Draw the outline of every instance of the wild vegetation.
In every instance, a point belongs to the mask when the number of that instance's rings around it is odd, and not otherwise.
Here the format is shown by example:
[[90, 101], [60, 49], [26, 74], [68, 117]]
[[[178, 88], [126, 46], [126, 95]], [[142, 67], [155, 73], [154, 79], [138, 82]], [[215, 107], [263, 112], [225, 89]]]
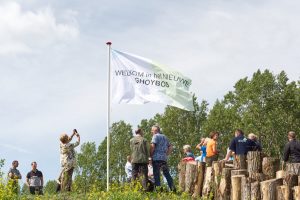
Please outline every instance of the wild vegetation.
[[[264, 151], [267, 155], [280, 158], [282, 154], [283, 145], [287, 142], [286, 135], [289, 130], [293, 130], [299, 134], [300, 132], [300, 80], [296, 81], [290, 81], [284, 71], [276, 75], [267, 70], [263, 71], [258, 70], [251, 78], [246, 77], [238, 80], [234, 86], [234, 90], [225, 94], [223, 99], [217, 100], [210, 110], [208, 103], [203, 99], [200, 103], [194, 96], [194, 103], [195, 111], [191, 112], [186, 111], [173, 107], [166, 107], [164, 112], [156, 115], [149, 119], [142, 119], [138, 127], [144, 130], [146, 139], [151, 142], [151, 126], [158, 123], [162, 128], [162, 132], [168, 137], [174, 147], [173, 152], [169, 159], [170, 168], [173, 176], [177, 176], [177, 165], [183, 154], [181, 149], [183, 145], [188, 144], [195, 148], [201, 137], [206, 137], [212, 131], [216, 131], [220, 132], [220, 136], [218, 145], [222, 155], [220, 157], [224, 156], [235, 129], [240, 128], [246, 133], [254, 132], [258, 136]], [[110, 192], [105, 192], [106, 186], [106, 138], [97, 146], [95, 142], [82, 143], [80, 151], [77, 155], [78, 165], [75, 174], [73, 186], [73, 193], [67, 199], [171, 199], [189, 199], [190, 197], [185, 194], [177, 194], [164, 192], [160, 193], [141, 193], [138, 188], [123, 184], [125, 177], [124, 166], [126, 162], [126, 156], [130, 154], [129, 143], [134, 127], [124, 121], [120, 121], [112, 124], [110, 131], [110, 171], [111, 169], [110, 180], [112, 186]], [[53, 199], [64, 199], [65, 196], [55, 194], [55, 181], [49, 181], [45, 187], [46, 195], [42, 198]], [[9, 193], [9, 185], [2, 181], [0, 184], [0, 199], [9, 199], [13, 194]], [[29, 197], [25, 193], [20, 199], [26, 199]], [[3, 165], [3, 159], [0, 164]], [[195, 154], [199, 153], [195, 150]]]

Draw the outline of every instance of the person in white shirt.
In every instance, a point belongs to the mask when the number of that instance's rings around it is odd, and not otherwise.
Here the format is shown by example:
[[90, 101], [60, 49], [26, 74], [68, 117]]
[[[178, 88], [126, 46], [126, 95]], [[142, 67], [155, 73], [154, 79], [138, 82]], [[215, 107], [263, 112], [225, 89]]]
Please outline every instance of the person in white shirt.
[[125, 171], [127, 176], [126, 177], [126, 181], [129, 182], [131, 181], [132, 175], [132, 170], [131, 157], [129, 156], [127, 156], [127, 162], [125, 166]]

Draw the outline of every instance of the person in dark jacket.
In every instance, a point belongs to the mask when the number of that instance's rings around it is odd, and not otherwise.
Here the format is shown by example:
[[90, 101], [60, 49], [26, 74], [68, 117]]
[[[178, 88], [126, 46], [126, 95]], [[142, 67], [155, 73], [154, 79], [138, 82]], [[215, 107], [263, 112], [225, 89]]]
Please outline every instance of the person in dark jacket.
[[287, 162], [289, 159], [291, 163], [300, 163], [300, 142], [296, 140], [296, 133], [293, 131], [289, 131], [288, 134], [288, 138], [289, 142], [285, 145], [284, 150], [283, 158], [284, 162]]
[[227, 153], [225, 160], [229, 160], [230, 155], [234, 152], [235, 154], [234, 162], [235, 164], [235, 168], [240, 169], [247, 169], [247, 165], [246, 158], [247, 152], [254, 146], [256, 146], [255, 142], [252, 141], [248, 139], [244, 136], [244, 132], [240, 129], [236, 129], [235, 132], [235, 136], [232, 140], [229, 147], [229, 151]]
[[248, 151], [262, 151], [262, 147], [258, 140], [257, 141], [257, 137], [254, 133], [250, 133], [249, 135], [248, 133], [248, 138], [251, 142], [252, 140], [252, 145], [250, 142], [250, 145], [248, 147]]
[[150, 151], [149, 146], [147, 141], [143, 136], [143, 132], [140, 128], [135, 131], [136, 135], [130, 141], [131, 156], [132, 160], [131, 159], [132, 167], [132, 176], [133, 180], [136, 180], [140, 171], [143, 175], [143, 179], [142, 184], [145, 191], [149, 190], [148, 189], [147, 185], [148, 179], [148, 159], [150, 155]]

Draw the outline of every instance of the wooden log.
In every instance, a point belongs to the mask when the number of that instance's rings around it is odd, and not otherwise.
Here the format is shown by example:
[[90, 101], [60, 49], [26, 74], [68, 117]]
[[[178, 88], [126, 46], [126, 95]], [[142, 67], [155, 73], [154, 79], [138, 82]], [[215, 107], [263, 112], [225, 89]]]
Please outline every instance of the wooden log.
[[292, 200], [293, 196], [293, 193], [292, 189], [293, 187], [298, 185], [298, 176], [293, 174], [289, 174], [285, 175], [285, 176], [283, 180], [283, 184], [288, 187], [285, 188], [287, 198], [288, 200]]
[[261, 198], [260, 187], [260, 183], [261, 182], [258, 181], [254, 182], [250, 184], [251, 186], [251, 192], [250, 199], [253, 200], [260, 200]]
[[289, 174], [299, 175], [298, 176], [300, 175], [300, 163], [287, 163], [286, 166], [286, 173]]
[[242, 200], [241, 193], [241, 181], [244, 176], [245, 178], [245, 175], [235, 175], [231, 177], [232, 188], [231, 193], [232, 200]]
[[221, 162], [216, 161], [215, 160], [212, 164], [214, 176], [214, 186], [213, 184], [214, 192], [214, 196], [216, 200], [218, 195], [218, 190], [221, 178], [222, 173], [221, 168], [222, 170]]
[[285, 171], [284, 170], [280, 170], [276, 172], [276, 176], [277, 180], [279, 178], [284, 178], [285, 176]]
[[246, 163], [247, 156], [245, 155], [235, 155], [234, 162], [233, 160], [234, 168], [237, 169], [247, 169], [247, 161]]
[[186, 162], [182, 161], [178, 164], [179, 176], [179, 190], [181, 191], [185, 191], [185, 180], [186, 166]]
[[249, 176], [250, 177], [252, 177], [254, 174], [262, 172], [262, 165], [261, 152], [259, 151], [249, 151], [247, 154], [247, 168]]
[[277, 187], [282, 185], [283, 183], [283, 179], [269, 179], [271, 180], [267, 180], [260, 183], [260, 187], [261, 197], [262, 200], [276, 200], [277, 196]]
[[194, 192], [192, 196], [194, 197], [192, 198], [196, 198], [202, 196], [202, 192], [204, 180], [204, 176], [205, 172], [206, 164], [205, 162], [199, 162], [197, 168], [197, 183], [196, 181]]
[[277, 200], [289, 200], [288, 190], [288, 186], [284, 185], [282, 186], [278, 186], [277, 189]]
[[266, 176], [262, 173], [252, 173], [250, 178], [250, 176], [249, 175], [249, 180], [251, 183], [254, 182], [258, 181], [259, 182], [266, 180]]
[[202, 196], [208, 196], [212, 190], [213, 182], [214, 182], [213, 173], [213, 168], [211, 167], [207, 167], [206, 170], [204, 181], [202, 192]]
[[217, 199], [220, 200], [230, 200], [231, 186], [231, 171], [234, 169], [230, 168], [223, 168], [222, 170], [222, 174], [220, 183], [219, 188]]
[[185, 182], [185, 190], [183, 190], [187, 193], [191, 193], [193, 192], [196, 181], [197, 175], [197, 167], [196, 162], [187, 162], [186, 165]]
[[245, 169], [241, 169], [237, 170], [232, 170], [231, 172], [231, 176], [239, 175], [243, 175], [247, 176], [248, 174], [247, 170]]
[[300, 198], [300, 186], [295, 186], [293, 189], [293, 196], [295, 200], [299, 200]]
[[251, 185], [248, 177], [244, 176], [243, 176], [241, 180], [241, 199], [244, 200], [250, 200], [251, 192], [250, 193], [251, 189]]
[[262, 170], [263, 174], [265, 174], [267, 179], [272, 179], [276, 178], [276, 172], [279, 171], [280, 165], [280, 160], [276, 158], [268, 157], [264, 157], [263, 159], [262, 166]]

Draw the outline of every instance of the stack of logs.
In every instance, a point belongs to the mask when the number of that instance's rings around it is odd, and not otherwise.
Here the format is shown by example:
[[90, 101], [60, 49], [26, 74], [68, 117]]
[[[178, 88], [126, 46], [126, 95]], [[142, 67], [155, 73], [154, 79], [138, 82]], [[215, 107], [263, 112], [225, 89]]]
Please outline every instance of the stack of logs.
[[209, 199], [224, 200], [300, 200], [300, 163], [288, 164], [287, 163], [286, 170], [280, 169], [280, 159], [269, 157], [262, 158], [261, 153], [257, 151], [253, 151], [247, 153], [247, 169], [235, 169], [232, 161], [223, 161], [213, 162], [212, 167], [206, 167], [206, 163], [202, 162], [189, 161], [187, 162], [183, 161], [179, 163], [179, 186], [181, 191], [189, 193], [195, 198], [202, 197], [208, 197]]

